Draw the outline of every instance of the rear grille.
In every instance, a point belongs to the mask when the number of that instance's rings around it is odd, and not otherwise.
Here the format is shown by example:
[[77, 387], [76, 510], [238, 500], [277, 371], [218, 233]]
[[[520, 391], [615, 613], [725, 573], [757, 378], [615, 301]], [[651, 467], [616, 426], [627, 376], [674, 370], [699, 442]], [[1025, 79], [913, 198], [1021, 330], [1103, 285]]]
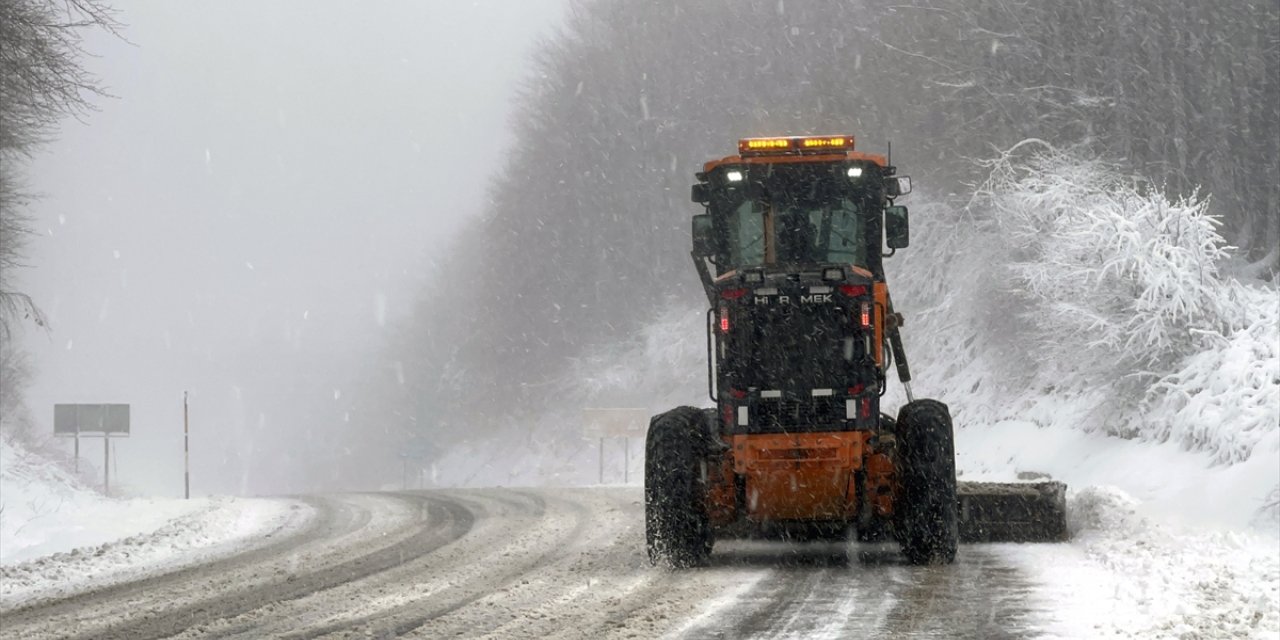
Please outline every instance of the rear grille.
[[816, 431], [843, 423], [846, 415], [844, 398], [821, 398], [787, 399], [761, 399], [752, 406], [750, 413], [751, 419], [748, 431], [752, 433]]
[[[727, 352], [720, 364], [726, 388], [780, 390], [793, 396], [806, 396], [814, 388], [840, 388], [875, 366], [866, 353], [862, 353], [862, 334], [854, 324], [851, 309], [844, 302], [825, 304], [741, 304], [733, 308], [733, 327], [728, 336]], [[802, 297], [801, 290], [784, 290], [795, 301]]]
[[840, 449], [828, 447], [821, 448], [793, 448], [771, 449], [762, 449], [759, 454], [759, 458], [763, 460], [827, 460], [839, 458]]

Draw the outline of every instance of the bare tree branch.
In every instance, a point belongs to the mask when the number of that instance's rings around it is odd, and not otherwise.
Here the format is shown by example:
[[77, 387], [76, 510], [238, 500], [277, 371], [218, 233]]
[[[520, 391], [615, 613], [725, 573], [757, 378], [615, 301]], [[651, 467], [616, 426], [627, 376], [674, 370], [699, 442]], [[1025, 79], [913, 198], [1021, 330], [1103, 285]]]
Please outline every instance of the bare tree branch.
[[83, 68], [82, 32], [89, 28], [101, 28], [118, 35], [121, 25], [112, 9], [95, 0], [0, 0], [0, 333], [7, 341], [18, 321], [31, 321], [42, 328], [46, 323], [45, 318], [29, 295], [12, 289], [11, 272], [23, 265], [24, 249], [31, 234], [29, 217], [23, 212], [32, 199], [22, 188], [13, 168], [29, 156], [37, 146], [51, 139], [58, 124], [65, 117], [79, 117], [94, 109], [90, 97], [105, 95], [93, 76]]

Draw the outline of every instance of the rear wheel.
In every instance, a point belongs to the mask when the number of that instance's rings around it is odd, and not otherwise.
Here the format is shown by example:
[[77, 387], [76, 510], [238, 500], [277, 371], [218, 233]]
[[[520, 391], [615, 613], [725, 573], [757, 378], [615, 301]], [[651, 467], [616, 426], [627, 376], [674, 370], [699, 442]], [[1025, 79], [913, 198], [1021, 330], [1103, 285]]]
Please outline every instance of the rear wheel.
[[702, 464], [705, 456], [704, 417], [702, 410], [690, 407], [680, 407], [654, 417], [651, 421], [646, 440], [645, 491], [646, 539], [650, 562], [680, 569], [705, 564], [714, 542], [706, 509]]
[[896, 527], [902, 550], [908, 561], [914, 564], [950, 564], [955, 560], [958, 538], [957, 508], [953, 428], [947, 405], [934, 400], [918, 400], [905, 405], [899, 413], [896, 428], [900, 465], [899, 475], [902, 491]]

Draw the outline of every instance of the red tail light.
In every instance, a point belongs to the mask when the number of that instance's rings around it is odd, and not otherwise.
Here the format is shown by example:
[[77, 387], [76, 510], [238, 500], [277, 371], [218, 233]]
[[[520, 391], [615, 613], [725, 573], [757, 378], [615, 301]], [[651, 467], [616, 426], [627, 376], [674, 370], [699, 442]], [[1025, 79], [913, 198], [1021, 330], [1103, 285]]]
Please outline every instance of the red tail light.
[[737, 289], [728, 289], [721, 292], [721, 298], [728, 300], [735, 300], [742, 297], [747, 294], [749, 290], [745, 288], [741, 288]]
[[844, 295], [852, 297], [866, 295], [867, 291], [867, 287], [862, 285], [841, 285], [839, 288]]
[[731, 389], [730, 392], [732, 397], [736, 399], [742, 399], [746, 398], [747, 394], [746, 390], [735, 389]]
[[730, 321], [728, 309], [721, 306], [719, 314], [719, 329], [721, 333], [728, 333], [730, 329]]
[[863, 328], [871, 328], [871, 308], [870, 303], [864, 302], [861, 304], [860, 315], [860, 323]]
[[866, 396], [861, 399], [860, 415], [864, 417], [871, 416], [871, 396]]

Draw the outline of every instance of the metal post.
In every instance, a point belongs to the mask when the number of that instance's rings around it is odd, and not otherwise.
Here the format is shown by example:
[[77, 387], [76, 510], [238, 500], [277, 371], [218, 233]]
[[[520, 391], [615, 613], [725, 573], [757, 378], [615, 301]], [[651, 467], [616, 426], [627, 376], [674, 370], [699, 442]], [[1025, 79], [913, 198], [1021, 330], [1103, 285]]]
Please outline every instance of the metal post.
[[624, 485], [629, 483], [629, 444], [630, 438], [625, 436], [624, 441]]
[[604, 439], [602, 436], [599, 440], [599, 484], [604, 485]]
[[189, 461], [189, 422], [188, 399], [188, 392], [184, 391], [183, 401], [184, 407], [184, 493], [185, 499], [190, 499], [190, 484]]
[[109, 496], [109, 444], [109, 435], [105, 430], [103, 434], [104, 444], [104, 494]]
[[74, 469], [78, 478], [79, 465], [80, 451], [79, 432], [80, 434], [78, 423], [77, 426], [74, 438]]

